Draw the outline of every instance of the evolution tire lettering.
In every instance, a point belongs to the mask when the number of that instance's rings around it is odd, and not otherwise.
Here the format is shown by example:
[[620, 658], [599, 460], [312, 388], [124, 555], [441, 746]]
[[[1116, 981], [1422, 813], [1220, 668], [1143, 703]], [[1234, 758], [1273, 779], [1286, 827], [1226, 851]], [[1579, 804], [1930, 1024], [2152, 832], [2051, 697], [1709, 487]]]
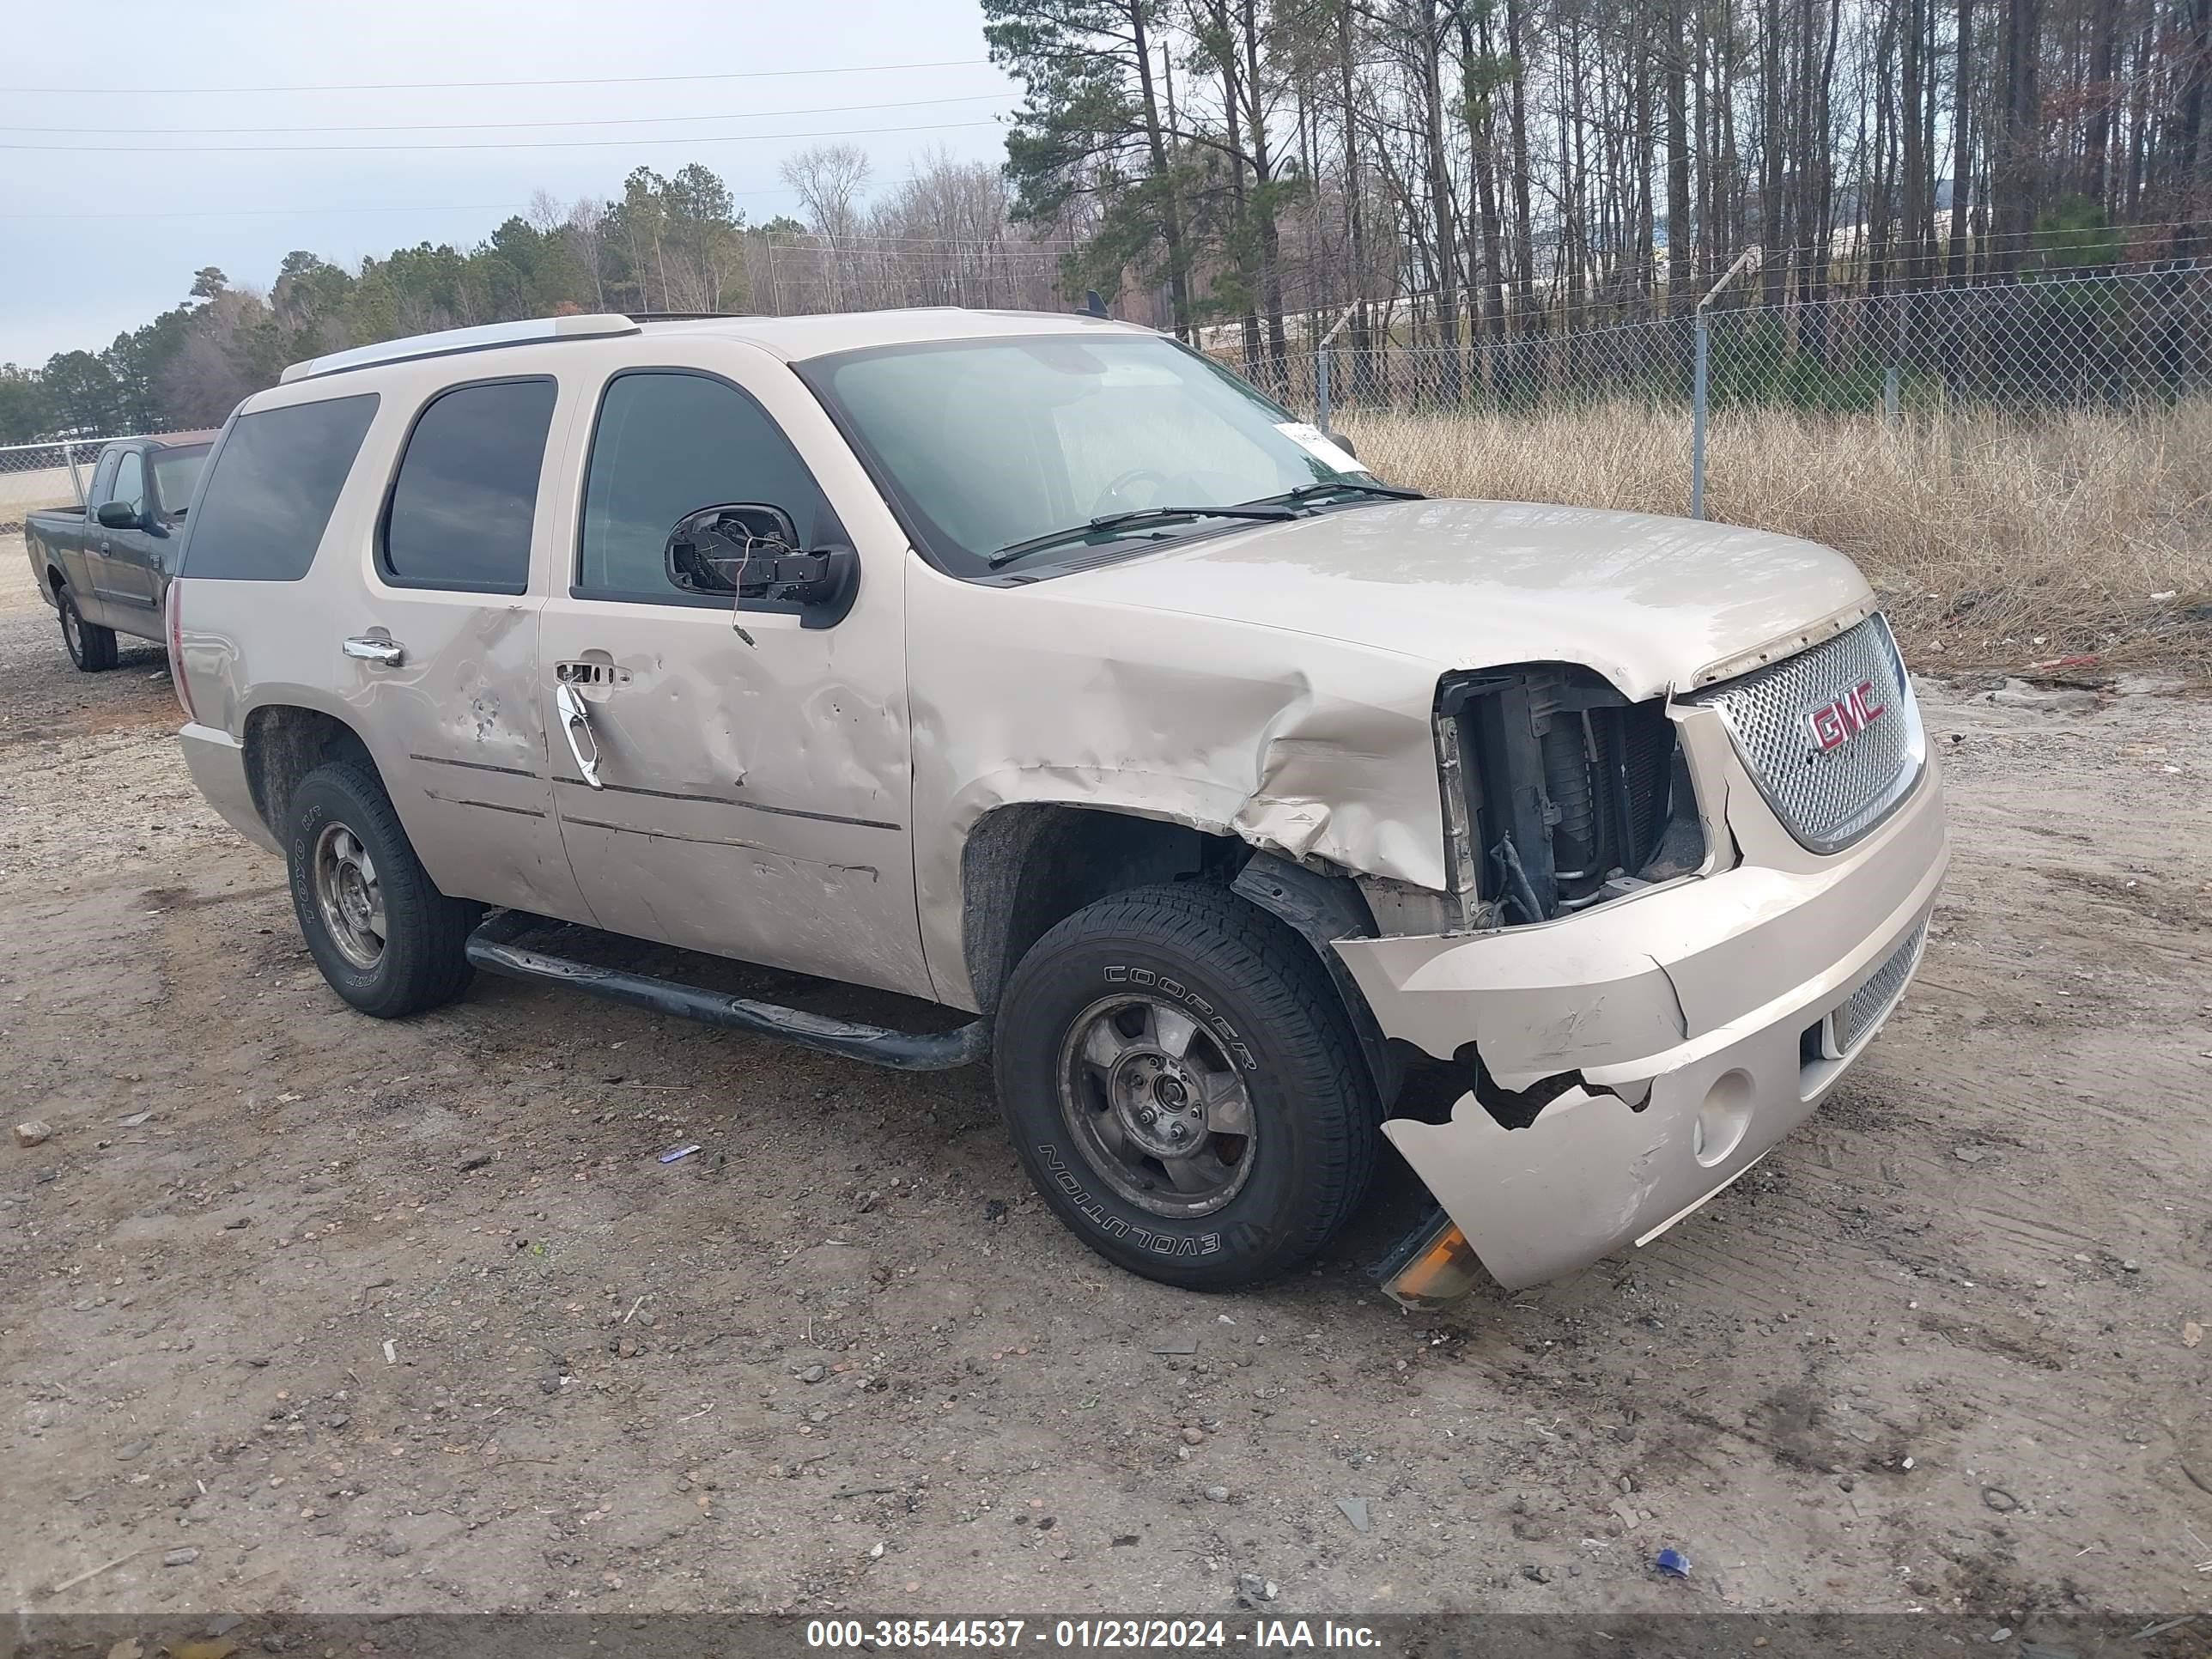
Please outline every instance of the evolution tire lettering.
[[1040, 1142], [1036, 1146], [1055, 1183], [1079, 1207], [1082, 1214], [1110, 1237], [1129, 1240], [1160, 1256], [1194, 1257], [1219, 1254], [1223, 1240], [1217, 1231], [1192, 1237], [1174, 1235], [1153, 1231], [1109, 1212], [1101, 1202], [1092, 1199], [1050, 1142]]
[[1127, 984], [1157, 990], [1182, 1002], [1212, 1031], [1237, 1064], [1248, 1072], [1258, 1071], [1257, 1061], [1228, 1020], [1218, 1012], [1209, 1002], [1178, 981], [1146, 969], [1110, 964], [1103, 969], [1103, 978], [1109, 984]]

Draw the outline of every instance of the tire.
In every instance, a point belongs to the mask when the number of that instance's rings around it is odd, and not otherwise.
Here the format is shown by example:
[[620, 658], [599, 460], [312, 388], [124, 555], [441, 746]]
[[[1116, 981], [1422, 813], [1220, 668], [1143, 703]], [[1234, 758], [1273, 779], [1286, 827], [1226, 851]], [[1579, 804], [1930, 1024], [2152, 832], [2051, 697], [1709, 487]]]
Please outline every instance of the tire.
[[118, 659], [117, 635], [110, 629], [85, 622], [67, 586], [57, 585], [56, 597], [64, 646], [74, 665], [82, 672], [100, 672], [113, 668]]
[[377, 776], [359, 763], [343, 761], [325, 764], [308, 774], [292, 791], [286, 846], [289, 884], [301, 931], [327, 982], [352, 1007], [380, 1018], [400, 1018], [441, 1006], [458, 998], [473, 976], [464, 947], [482, 907], [442, 895], [424, 872]]
[[[1138, 889], [1095, 902], [1050, 930], [1014, 969], [997, 1014], [994, 1066], [1001, 1112], [1036, 1188], [1071, 1231], [1108, 1261], [1142, 1276], [1198, 1291], [1243, 1289], [1301, 1267], [1328, 1244], [1364, 1199], [1377, 1153], [1380, 1111], [1355, 1033], [1323, 966], [1284, 925], [1219, 888], [1192, 884]], [[1158, 1156], [1180, 1126], [1175, 1160]]]

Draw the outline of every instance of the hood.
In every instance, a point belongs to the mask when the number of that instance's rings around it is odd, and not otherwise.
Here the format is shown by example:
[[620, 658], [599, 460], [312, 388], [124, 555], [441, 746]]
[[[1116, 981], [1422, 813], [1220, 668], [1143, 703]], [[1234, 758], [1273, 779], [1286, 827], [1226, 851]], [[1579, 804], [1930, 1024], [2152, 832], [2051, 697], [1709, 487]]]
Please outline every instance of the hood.
[[1535, 661], [1568, 661], [1596, 670], [1632, 698], [1687, 688], [1750, 668], [1771, 645], [1796, 649], [1808, 628], [1873, 605], [1869, 585], [1842, 554], [1802, 539], [1684, 519], [1539, 504], [1430, 500], [1349, 507], [1208, 539], [1058, 578], [1053, 586], [1118, 605], [1224, 619], [1336, 640], [1433, 661], [1439, 672]]

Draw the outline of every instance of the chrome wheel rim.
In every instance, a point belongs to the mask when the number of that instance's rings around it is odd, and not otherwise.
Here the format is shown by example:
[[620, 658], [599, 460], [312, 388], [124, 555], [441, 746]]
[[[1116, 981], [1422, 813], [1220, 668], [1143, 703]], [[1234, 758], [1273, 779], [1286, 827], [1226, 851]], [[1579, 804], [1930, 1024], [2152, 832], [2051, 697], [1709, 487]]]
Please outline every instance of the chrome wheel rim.
[[72, 605], [64, 602], [60, 607], [60, 625], [64, 636], [65, 646], [73, 661], [82, 662], [82, 641], [77, 616]]
[[367, 848], [346, 825], [333, 821], [324, 828], [314, 844], [312, 873], [317, 907], [326, 933], [350, 964], [364, 970], [374, 969], [380, 961], [386, 945], [386, 912], [377, 872]]
[[1153, 1215], [1173, 1218], [1204, 1216], [1221, 1208], [1239, 1193], [1251, 1173], [1256, 1141], [1255, 1115], [1245, 1076], [1216, 1036], [1185, 1009], [1163, 998], [1138, 992], [1101, 999], [1072, 1022], [1061, 1047], [1058, 1084], [1063, 1121], [1092, 1169], [1120, 1197]]

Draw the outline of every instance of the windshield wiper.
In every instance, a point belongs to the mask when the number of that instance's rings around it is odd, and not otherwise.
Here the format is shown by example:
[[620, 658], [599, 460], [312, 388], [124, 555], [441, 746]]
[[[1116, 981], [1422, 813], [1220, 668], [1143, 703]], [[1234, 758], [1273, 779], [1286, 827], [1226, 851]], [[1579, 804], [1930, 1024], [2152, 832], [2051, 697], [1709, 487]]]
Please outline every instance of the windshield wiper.
[[1300, 504], [1331, 494], [1347, 492], [1382, 499], [1412, 500], [1426, 499], [1424, 491], [1355, 480], [1316, 481], [1275, 495], [1267, 496], [1243, 505], [1256, 506], [1277, 503]]
[[1130, 510], [1092, 518], [1082, 525], [1056, 531], [1005, 546], [989, 557], [987, 566], [994, 570], [1033, 553], [1104, 533], [1143, 525], [1162, 525], [1208, 518], [1283, 520], [1300, 516], [1288, 501], [1269, 501], [1222, 507], [1167, 506]]

